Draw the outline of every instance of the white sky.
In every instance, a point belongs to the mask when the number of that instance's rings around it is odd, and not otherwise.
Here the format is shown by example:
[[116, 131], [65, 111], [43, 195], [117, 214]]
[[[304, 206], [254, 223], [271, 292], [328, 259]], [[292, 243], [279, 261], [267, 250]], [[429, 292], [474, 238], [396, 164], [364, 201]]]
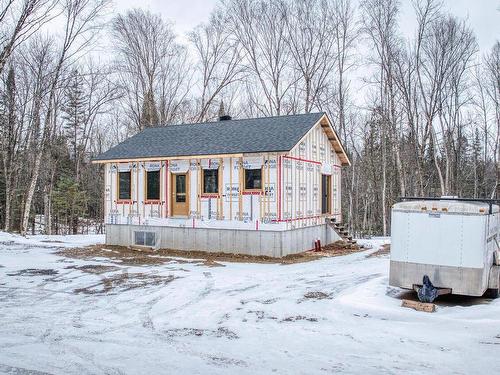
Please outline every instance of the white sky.
[[[154, 13], [158, 13], [175, 24], [175, 29], [181, 38], [194, 27], [200, 23], [207, 21], [210, 13], [219, 0], [144, 0], [140, 1], [134, 0], [115, 0], [115, 12], [122, 12], [130, 8], [139, 7], [147, 9]], [[467, 17], [477, 37], [481, 53], [488, 51], [492, 46], [496, 39], [500, 39], [500, 0], [445, 0], [444, 3], [449, 12], [460, 17]], [[414, 18], [410, 0], [401, 0], [401, 18], [400, 26], [402, 31], [407, 35], [412, 35], [414, 28]]]

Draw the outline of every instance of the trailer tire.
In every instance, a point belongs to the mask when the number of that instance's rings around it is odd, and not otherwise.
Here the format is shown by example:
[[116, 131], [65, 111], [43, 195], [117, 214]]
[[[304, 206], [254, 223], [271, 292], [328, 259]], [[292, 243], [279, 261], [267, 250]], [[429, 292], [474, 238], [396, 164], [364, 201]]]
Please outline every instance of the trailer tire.
[[498, 266], [493, 266], [490, 271], [490, 275], [489, 286], [493, 288], [488, 288], [486, 295], [490, 298], [491, 298], [495, 299], [500, 297], [500, 267]]
[[500, 292], [499, 289], [488, 289], [486, 294], [488, 298], [496, 299], [500, 296]]

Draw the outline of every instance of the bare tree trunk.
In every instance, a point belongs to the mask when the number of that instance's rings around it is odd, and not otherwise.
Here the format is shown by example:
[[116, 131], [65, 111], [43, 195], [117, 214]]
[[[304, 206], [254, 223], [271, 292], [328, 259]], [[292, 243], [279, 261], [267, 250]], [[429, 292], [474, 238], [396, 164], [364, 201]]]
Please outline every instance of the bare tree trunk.
[[31, 178], [29, 186], [27, 191], [26, 198], [24, 205], [24, 209], [22, 217], [21, 231], [21, 235], [25, 236], [27, 232], [29, 221], [32, 201], [34, 194], [39, 175], [40, 168], [43, 152], [38, 152], [35, 158], [35, 162], [33, 168], [33, 174]]
[[4, 174], [6, 176], [5, 187], [5, 216], [4, 231], [8, 232], [10, 229], [11, 204], [11, 180], [6, 170]]

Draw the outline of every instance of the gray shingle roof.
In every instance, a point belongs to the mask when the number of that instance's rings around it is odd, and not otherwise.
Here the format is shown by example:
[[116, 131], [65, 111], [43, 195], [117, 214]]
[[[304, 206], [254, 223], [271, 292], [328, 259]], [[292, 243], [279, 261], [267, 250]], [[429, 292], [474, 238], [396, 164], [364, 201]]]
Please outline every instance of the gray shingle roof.
[[169, 125], [164, 127], [149, 128], [135, 135], [98, 156], [94, 160], [98, 161], [158, 157], [167, 157], [188, 156], [267, 152], [290, 151], [299, 141], [320, 119], [325, 112], [315, 113], [247, 119], [242, 119], [192, 124]]

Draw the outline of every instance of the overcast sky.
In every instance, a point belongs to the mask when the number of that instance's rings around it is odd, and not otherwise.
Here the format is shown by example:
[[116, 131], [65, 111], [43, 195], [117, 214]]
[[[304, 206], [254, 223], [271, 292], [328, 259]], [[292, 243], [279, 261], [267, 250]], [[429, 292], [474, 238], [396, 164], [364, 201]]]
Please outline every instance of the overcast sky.
[[[147, 9], [155, 13], [161, 13], [164, 18], [169, 20], [174, 23], [177, 33], [182, 37], [195, 26], [207, 20], [212, 9], [219, 0], [143, 0], [139, 2], [136, 0], [115, 0], [115, 11], [122, 12], [129, 8], [140, 7]], [[445, 7], [452, 13], [460, 17], [467, 17], [476, 34], [481, 52], [485, 52], [490, 49], [496, 39], [500, 39], [500, 0], [444, 0]], [[401, 19], [400, 26], [402, 31], [407, 34], [412, 35], [414, 28], [414, 20], [413, 11], [409, 0], [402, 0]]]

